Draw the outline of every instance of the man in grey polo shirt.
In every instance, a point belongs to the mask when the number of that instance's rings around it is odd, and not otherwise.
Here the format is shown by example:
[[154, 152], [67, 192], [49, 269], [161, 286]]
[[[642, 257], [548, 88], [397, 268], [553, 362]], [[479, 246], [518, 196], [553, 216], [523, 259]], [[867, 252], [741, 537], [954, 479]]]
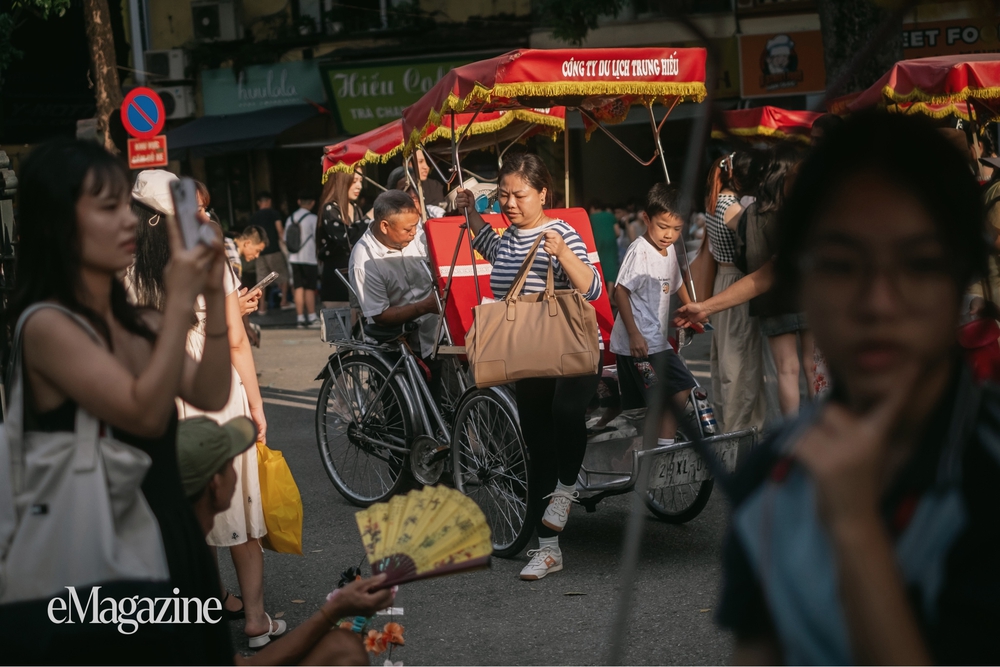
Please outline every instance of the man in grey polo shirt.
[[380, 325], [390, 327], [413, 321], [419, 322], [419, 329], [410, 341], [412, 349], [427, 362], [434, 348], [438, 308], [433, 289], [432, 277], [428, 268], [426, 240], [420, 227], [419, 215], [409, 195], [399, 190], [390, 190], [379, 195], [374, 203], [373, 222], [352, 250], [349, 265], [350, 281], [358, 296], [363, 316]]

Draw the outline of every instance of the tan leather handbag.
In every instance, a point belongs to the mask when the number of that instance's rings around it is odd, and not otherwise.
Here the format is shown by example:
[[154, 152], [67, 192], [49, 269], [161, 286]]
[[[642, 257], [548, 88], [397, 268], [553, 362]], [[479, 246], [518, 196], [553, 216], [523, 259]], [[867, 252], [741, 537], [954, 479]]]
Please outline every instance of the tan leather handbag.
[[466, 337], [467, 354], [475, 383], [481, 388], [509, 383], [520, 379], [542, 377], [570, 377], [597, 374], [600, 362], [599, 333], [595, 309], [577, 289], [554, 290], [552, 261], [550, 257], [545, 292], [526, 295], [520, 295], [544, 234], [540, 234], [527, 255], [506, 297], [500, 301], [473, 307], [473, 322]]

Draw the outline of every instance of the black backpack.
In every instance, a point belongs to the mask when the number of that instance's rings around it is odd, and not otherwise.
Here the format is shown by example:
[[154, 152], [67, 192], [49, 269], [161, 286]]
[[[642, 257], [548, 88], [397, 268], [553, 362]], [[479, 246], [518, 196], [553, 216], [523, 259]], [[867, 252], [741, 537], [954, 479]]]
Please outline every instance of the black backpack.
[[312, 238], [312, 234], [304, 240], [301, 239], [301, 227], [300, 222], [309, 213], [308, 211], [297, 220], [290, 217], [291, 221], [285, 231], [285, 244], [289, 252], [293, 254], [298, 252], [302, 249], [303, 245]]

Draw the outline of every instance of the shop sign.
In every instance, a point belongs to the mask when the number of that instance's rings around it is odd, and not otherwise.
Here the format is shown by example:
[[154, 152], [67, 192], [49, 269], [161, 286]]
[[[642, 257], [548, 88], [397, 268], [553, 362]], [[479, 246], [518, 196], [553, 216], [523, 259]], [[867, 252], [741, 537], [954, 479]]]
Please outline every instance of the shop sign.
[[418, 63], [336, 66], [323, 67], [322, 77], [339, 117], [341, 125], [347, 134], [356, 135], [376, 128], [402, 116], [402, 110], [415, 102], [451, 69], [472, 61], [464, 59]]
[[1000, 48], [1000, 18], [999, 17], [977, 18], [910, 24], [903, 25], [903, 51], [905, 59], [910, 59], [936, 56], [999, 52]]
[[826, 81], [822, 37], [819, 31], [740, 35], [740, 56], [742, 96], [746, 98], [810, 94], [825, 91]]
[[325, 96], [316, 61], [294, 61], [269, 65], [258, 65], [245, 67], [238, 75], [230, 68], [203, 71], [201, 77], [205, 115], [219, 115], [250, 112], [272, 107], [325, 102]]

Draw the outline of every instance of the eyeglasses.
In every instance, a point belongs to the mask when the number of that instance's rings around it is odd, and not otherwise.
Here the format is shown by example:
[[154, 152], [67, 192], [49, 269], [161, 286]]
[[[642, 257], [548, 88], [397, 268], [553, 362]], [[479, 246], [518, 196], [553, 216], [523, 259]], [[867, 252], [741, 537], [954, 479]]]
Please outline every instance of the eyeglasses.
[[931, 248], [927, 242], [911, 248], [903, 247], [889, 253], [877, 253], [870, 249], [846, 244], [833, 243], [816, 249], [804, 256], [800, 263], [801, 271], [831, 290], [831, 298], [841, 297], [861, 300], [871, 290], [878, 276], [885, 276], [897, 297], [909, 308], [932, 305], [931, 297], [944, 288], [953, 290], [954, 274], [947, 256], [941, 248]]

